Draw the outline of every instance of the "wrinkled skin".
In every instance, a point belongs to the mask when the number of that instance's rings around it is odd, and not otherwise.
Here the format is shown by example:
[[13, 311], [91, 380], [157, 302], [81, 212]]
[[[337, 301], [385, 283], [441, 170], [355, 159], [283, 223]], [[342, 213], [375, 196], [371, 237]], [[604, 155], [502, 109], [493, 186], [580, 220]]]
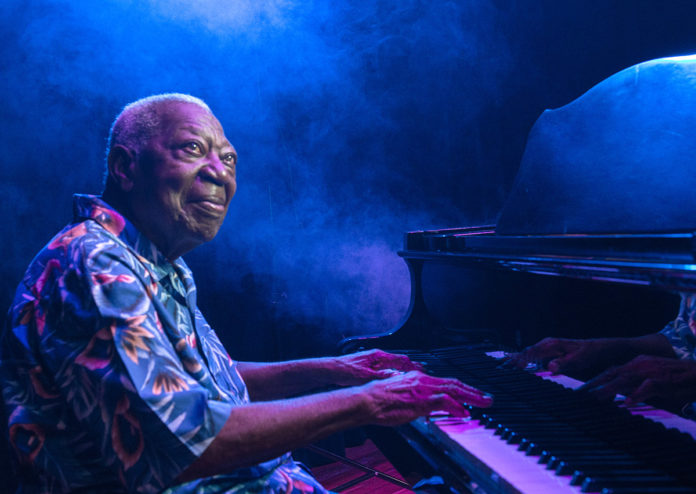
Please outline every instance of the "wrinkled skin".
[[353, 385], [365, 383], [364, 392], [372, 398], [378, 409], [375, 419], [378, 425], [398, 425], [429, 414], [434, 411], [446, 412], [455, 417], [468, 417], [467, 405], [486, 407], [490, 406], [493, 400], [491, 396], [456, 379], [440, 378], [424, 374], [422, 365], [403, 355], [393, 354], [378, 350], [369, 350], [337, 358], [341, 377], [333, 381], [340, 385]]
[[467, 405], [486, 407], [490, 406], [493, 400], [491, 396], [456, 379], [438, 378], [424, 374], [422, 365], [403, 355], [389, 353], [379, 350], [369, 350], [337, 358], [339, 375], [334, 378], [334, 383], [340, 385], [352, 385], [368, 383], [365, 390], [378, 404], [377, 423], [381, 425], [398, 425], [435, 411], [446, 412], [455, 417], [468, 417]]
[[414, 370], [422, 371], [423, 367], [419, 364], [412, 361], [404, 355], [394, 354], [375, 349], [346, 355], [335, 359], [334, 368], [335, 375], [334, 383], [342, 386], [359, 385], [377, 379], [383, 379]]
[[481, 407], [489, 407], [493, 401], [491, 396], [465, 384], [455, 379], [446, 379], [429, 376], [419, 371], [411, 371], [404, 374], [399, 374], [387, 379], [373, 381], [364, 386], [364, 390], [374, 402], [377, 412], [374, 417], [374, 423], [381, 425], [399, 425], [436, 411], [443, 411], [454, 417], [465, 417], [469, 415], [466, 405], [471, 405]]
[[[240, 363], [238, 368], [251, 390], [252, 400], [250, 404], [233, 408], [227, 421], [212, 443], [199, 458], [180, 475], [179, 482], [225, 472], [234, 467], [247, 466], [310, 443], [339, 431], [370, 424], [396, 426], [436, 412], [444, 412], [455, 417], [468, 417], [468, 405], [487, 407], [493, 403], [492, 397], [455, 379], [440, 378], [429, 376], [418, 370], [419, 364], [411, 362], [407, 357], [374, 350], [350, 355], [274, 363]], [[300, 393], [314, 390], [319, 385], [342, 385], [349, 386], [328, 391], [308, 394], [288, 399], [281, 398], [289, 392]]]
[[175, 101], [161, 104], [163, 114], [160, 130], [145, 143], [141, 150], [119, 144], [112, 148], [108, 157], [110, 174], [120, 188], [116, 196], [108, 195], [108, 200], [127, 216], [142, 233], [151, 240], [168, 259], [173, 260], [200, 245], [213, 239], [222, 225], [232, 198], [236, 191], [236, 173], [237, 153], [227, 139], [220, 123], [209, 111], [195, 104]]

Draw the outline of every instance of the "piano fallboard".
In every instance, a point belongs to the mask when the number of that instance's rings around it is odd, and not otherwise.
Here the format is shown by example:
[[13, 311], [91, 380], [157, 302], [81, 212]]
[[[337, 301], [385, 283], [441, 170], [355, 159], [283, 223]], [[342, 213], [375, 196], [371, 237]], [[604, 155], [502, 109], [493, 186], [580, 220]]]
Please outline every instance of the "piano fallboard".
[[512, 235], [497, 235], [493, 226], [410, 232], [405, 235], [405, 249], [398, 253], [406, 260], [425, 260], [455, 265], [467, 264], [486, 269], [505, 269], [540, 274], [571, 277], [592, 280], [644, 285], [672, 291], [696, 291], [696, 241], [693, 233], [620, 234]]

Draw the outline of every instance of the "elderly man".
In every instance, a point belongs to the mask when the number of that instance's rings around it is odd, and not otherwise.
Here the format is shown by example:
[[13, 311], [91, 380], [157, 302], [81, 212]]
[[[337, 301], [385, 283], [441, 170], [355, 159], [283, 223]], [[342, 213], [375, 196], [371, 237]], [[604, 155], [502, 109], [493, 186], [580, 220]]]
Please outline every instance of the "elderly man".
[[[405, 357], [374, 351], [339, 357], [266, 364], [237, 362], [231, 359], [197, 308], [194, 280], [181, 255], [216, 236], [236, 189], [237, 154], [224, 135], [222, 127], [205, 103], [188, 95], [170, 94], [145, 98], [127, 106], [112, 124], [108, 150], [108, 176], [103, 196], [75, 196], [75, 221], [53, 238], [31, 263], [19, 288], [0, 345], [0, 372], [11, 447], [16, 456], [22, 493], [91, 492], [193, 493], [222, 492], [324, 492], [323, 488], [285, 452], [343, 429], [368, 424], [396, 425], [441, 409], [458, 416], [467, 414], [464, 405], [489, 406], [492, 398], [455, 380], [428, 377]], [[307, 393], [331, 385], [344, 387], [327, 392]]]

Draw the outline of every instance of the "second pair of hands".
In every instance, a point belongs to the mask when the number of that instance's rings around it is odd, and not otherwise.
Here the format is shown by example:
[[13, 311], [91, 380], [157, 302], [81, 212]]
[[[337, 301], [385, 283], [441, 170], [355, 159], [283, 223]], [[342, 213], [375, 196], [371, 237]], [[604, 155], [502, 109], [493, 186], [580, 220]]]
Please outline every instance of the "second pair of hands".
[[[663, 408], [677, 410], [687, 403], [696, 401], [696, 361], [677, 359], [660, 334], [635, 339], [624, 338], [589, 339], [583, 340], [556, 338], [547, 338], [509, 357], [504, 366], [524, 368], [531, 363], [545, 368], [555, 374], [564, 374], [587, 382], [579, 390], [587, 392], [600, 399], [611, 400], [618, 394], [624, 395], [626, 404], [631, 405], [642, 402], [653, 402]], [[657, 355], [645, 354], [654, 351]]]

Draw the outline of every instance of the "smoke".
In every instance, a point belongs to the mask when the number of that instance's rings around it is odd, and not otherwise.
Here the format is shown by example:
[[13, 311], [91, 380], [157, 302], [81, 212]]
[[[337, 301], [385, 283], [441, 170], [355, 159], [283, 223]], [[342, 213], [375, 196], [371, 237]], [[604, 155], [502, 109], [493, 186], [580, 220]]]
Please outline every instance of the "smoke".
[[[317, 328], [313, 338], [328, 347], [346, 335], [388, 330], [406, 311], [409, 287], [406, 266], [396, 254], [405, 230], [467, 220], [450, 202], [457, 181], [444, 183], [432, 167], [450, 168], [459, 143], [458, 129], [477, 116], [486, 98], [497, 91], [497, 81], [508, 63], [507, 47], [501, 35], [482, 26], [497, 13], [487, 2], [371, 2], [356, 8], [347, 2], [263, 1], [144, 1], [35, 0], [4, 2], [1, 8], [5, 25], [2, 56], [6, 63], [2, 85], [8, 97], [2, 111], [5, 197], [18, 197], [19, 215], [9, 216], [6, 231], [25, 231], [28, 239], [2, 253], [12, 266], [20, 266], [68, 217], [71, 192], [99, 192], [105, 136], [111, 119], [124, 104], [147, 94], [169, 91], [189, 92], [205, 99], [217, 114], [240, 155], [238, 195], [216, 242], [189, 256], [201, 286], [201, 304], [214, 322], [234, 329], [256, 318], [241, 313], [252, 297], [257, 311], [272, 310], [275, 319], [268, 322], [284, 341], [300, 328]], [[47, 211], [34, 194], [55, 205]], [[220, 307], [239, 304], [234, 315]], [[482, 48], [496, 44], [495, 57]], [[28, 233], [26, 216], [34, 217]], [[17, 281], [19, 267], [9, 273]]]
[[[586, 49], [585, 29], [611, 28], [611, 1], [601, 15], [582, 14], [584, 2], [543, 3], [549, 14], [513, 0], [326, 2], [290, 0], [168, 0], [6, 0], [1, 3], [0, 58], [3, 66], [0, 145], [3, 209], [2, 296], [5, 305], [31, 256], [69, 219], [71, 192], [100, 193], [105, 139], [111, 120], [126, 103], [150, 94], [174, 91], [191, 93], [209, 102], [239, 153], [238, 192], [218, 239], [186, 256], [198, 279], [201, 307], [225, 340], [235, 345], [234, 356], [279, 357], [302, 345], [306, 353], [330, 349], [342, 336], [388, 330], [405, 314], [410, 283], [405, 265], [397, 255], [404, 231], [493, 222], [512, 180], [529, 126], [543, 108], [567, 101], [608, 74], [642, 59], [611, 61], [593, 72], [587, 68], [607, 49], [604, 41], [585, 56], [581, 72], [571, 59], [565, 60], [568, 25], [552, 21], [575, 17], [576, 53]], [[645, 25], [632, 38], [626, 30], [617, 34], [628, 40], [648, 38], [655, 15], [647, 13]]]

